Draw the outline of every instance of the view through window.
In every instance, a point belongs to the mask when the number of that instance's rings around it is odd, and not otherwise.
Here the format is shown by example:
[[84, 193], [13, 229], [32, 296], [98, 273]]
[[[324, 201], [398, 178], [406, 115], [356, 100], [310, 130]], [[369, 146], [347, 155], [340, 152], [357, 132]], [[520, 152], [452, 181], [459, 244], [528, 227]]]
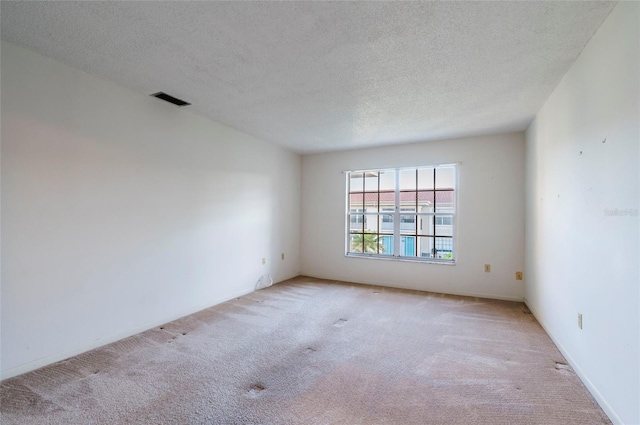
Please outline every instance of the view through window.
[[359, 256], [392, 257], [400, 259], [417, 259], [453, 262], [455, 258], [455, 195], [456, 170], [455, 165], [380, 170], [352, 171], [347, 173], [348, 198], [347, 215], [347, 255]]

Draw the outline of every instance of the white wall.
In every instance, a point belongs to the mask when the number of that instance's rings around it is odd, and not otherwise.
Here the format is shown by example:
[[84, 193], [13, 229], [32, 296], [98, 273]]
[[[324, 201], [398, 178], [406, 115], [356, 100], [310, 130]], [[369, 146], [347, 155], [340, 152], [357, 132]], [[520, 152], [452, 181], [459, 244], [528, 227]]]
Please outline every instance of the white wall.
[[3, 41], [1, 57], [2, 117], [2, 277], [1, 300], [2, 339], [1, 360], [3, 379], [160, 324], [252, 290], [261, 276], [269, 272], [276, 282], [299, 274], [300, 183], [301, 157], [146, 95], [138, 94]]
[[[302, 215], [302, 273], [309, 276], [447, 293], [516, 300], [523, 300], [523, 281], [515, 281], [515, 272], [523, 270], [524, 254], [524, 133], [515, 133], [348, 151], [308, 155], [303, 156]], [[457, 262], [455, 266], [413, 262], [345, 257], [345, 170], [385, 168], [451, 163], [460, 162], [459, 171]], [[484, 273], [484, 263], [491, 264], [492, 273]]]
[[[640, 49], [640, 4], [631, 2], [618, 4], [539, 112], [527, 132], [526, 300], [529, 306], [614, 422], [632, 424], [640, 424], [640, 383], [639, 310], [640, 284], [639, 263], [640, 127], [639, 55]], [[578, 329], [577, 314], [583, 314], [583, 330]]]

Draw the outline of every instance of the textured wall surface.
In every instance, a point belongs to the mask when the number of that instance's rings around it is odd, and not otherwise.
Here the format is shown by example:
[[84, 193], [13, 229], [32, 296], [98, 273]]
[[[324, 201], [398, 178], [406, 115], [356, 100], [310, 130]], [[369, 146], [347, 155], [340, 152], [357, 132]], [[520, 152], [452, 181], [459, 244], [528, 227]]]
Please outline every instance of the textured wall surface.
[[[524, 259], [524, 133], [506, 134], [387, 147], [303, 156], [302, 233], [302, 272], [307, 275], [324, 278], [377, 284], [455, 294], [472, 295], [521, 301], [524, 293], [523, 282], [515, 280], [515, 272], [522, 270]], [[345, 257], [345, 235], [346, 187], [344, 170], [355, 170], [458, 163], [457, 259], [456, 266], [364, 258]], [[484, 273], [484, 264], [491, 264], [491, 273]]]
[[252, 290], [259, 278], [268, 273], [277, 281], [299, 274], [300, 156], [147, 96], [143, 96], [3, 41], [2, 52], [2, 373], [8, 376], [126, 336]]
[[[640, 423], [640, 315], [639, 225], [640, 195], [640, 94], [639, 85], [640, 65], [640, 3], [631, 2], [619, 4], [595, 35], [539, 113], [527, 132], [526, 300], [533, 311], [614, 422], [633, 424]], [[578, 313], [584, 318], [582, 331], [578, 326]]]

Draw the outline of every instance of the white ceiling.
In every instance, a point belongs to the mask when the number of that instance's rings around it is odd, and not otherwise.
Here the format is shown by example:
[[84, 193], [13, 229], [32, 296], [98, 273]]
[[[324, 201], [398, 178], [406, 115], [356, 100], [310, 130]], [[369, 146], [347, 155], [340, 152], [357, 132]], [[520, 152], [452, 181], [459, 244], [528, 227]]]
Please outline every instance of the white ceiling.
[[190, 110], [263, 139], [303, 153], [439, 139], [470, 135], [524, 130], [616, 3], [608, 2], [158, 2], [1, 2], [1, 38], [145, 94], [163, 91], [192, 103]]

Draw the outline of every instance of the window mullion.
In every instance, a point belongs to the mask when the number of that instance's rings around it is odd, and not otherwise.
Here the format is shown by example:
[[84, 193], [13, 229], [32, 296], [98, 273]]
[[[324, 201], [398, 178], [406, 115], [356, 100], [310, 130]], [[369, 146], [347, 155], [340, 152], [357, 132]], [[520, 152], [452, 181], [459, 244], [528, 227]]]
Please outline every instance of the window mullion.
[[362, 173], [362, 198], [363, 202], [362, 209], [362, 245], [363, 243], [362, 249], [363, 253], [365, 250], [365, 239], [364, 233], [365, 235], [366, 209], [366, 196], [365, 189], [366, 173]]
[[436, 172], [437, 168], [433, 168], [433, 214], [432, 221], [433, 219], [432, 227], [433, 231], [432, 242], [432, 258], [437, 258], [436, 237], [437, 232], [436, 229], [436, 220], [437, 206], [436, 199], [437, 193], [436, 189], [437, 187], [436, 176]]
[[413, 255], [416, 256], [418, 251], [418, 219], [419, 205], [418, 196], [419, 192], [418, 173], [418, 168], [415, 171], [415, 202], [414, 206], [415, 210], [414, 229], [415, 238], [414, 247], [414, 251]]
[[400, 171], [396, 168], [395, 173], [394, 203], [394, 226], [393, 230], [394, 252], [394, 257], [399, 257], [401, 243], [400, 228]]
[[352, 224], [351, 222], [352, 218], [351, 207], [351, 177], [352, 173], [350, 171], [347, 175], [347, 192], [346, 205], [347, 209], [346, 238], [346, 246], [345, 248], [348, 255], [351, 251], [351, 228]]
[[380, 202], [380, 184], [381, 184], [380, 180], [381, 176], [380, 172], [378, 172], [377, 179], [377, 199], [376, 210], [378, 214], [376, 216], [376, 227], [377, 231], [376, 238], [376, 245], [377, 253], [380, 254], [380, 247], [381, 241], [380, 236], [381, 228], [381, 218], [380, 211], [381, 213]]

